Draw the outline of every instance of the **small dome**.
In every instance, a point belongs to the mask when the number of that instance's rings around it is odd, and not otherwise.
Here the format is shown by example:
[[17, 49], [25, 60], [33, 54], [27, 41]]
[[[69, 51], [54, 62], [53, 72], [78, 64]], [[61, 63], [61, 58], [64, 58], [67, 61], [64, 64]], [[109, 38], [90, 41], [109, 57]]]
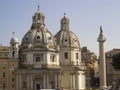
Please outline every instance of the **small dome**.
[[19, 43], [19, 42], [18, 38], [14, 36], [14, 37], [11, 38], [10, 43]]

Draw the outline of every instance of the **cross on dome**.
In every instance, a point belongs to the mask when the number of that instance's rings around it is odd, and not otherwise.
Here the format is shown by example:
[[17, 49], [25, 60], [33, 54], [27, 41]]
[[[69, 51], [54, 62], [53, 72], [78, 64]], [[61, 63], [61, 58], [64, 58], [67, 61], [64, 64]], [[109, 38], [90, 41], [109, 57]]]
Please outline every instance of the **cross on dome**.
[[64, 17], [66, 14], [67, 13], [64, 13]]
[[100, 32], [103, 32], [102, 28], [102, 24], [100, 27]]
[[12, 32], [14, 38], [15, 35], [15, 32]]
[[40, 13], [40, 6], [38, 5], [37, 13]]
[[38, 6], [38, 12], [40, 9], [39, 4]]

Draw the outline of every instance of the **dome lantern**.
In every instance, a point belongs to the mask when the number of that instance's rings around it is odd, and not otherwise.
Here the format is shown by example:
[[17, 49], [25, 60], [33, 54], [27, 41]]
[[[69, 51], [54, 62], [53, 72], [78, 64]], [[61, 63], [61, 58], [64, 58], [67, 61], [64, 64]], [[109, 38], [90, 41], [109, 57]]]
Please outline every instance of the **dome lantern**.
[[40, 12], [39, 5], [38, 6], [38, 10], [37, 11], [32, 18], [32, 28], [38, 28], [42, 25], [45, 26], [45, 19], [44, 15]]
[[69, 30], [69, 19], [65, 16], [65, 12], [64, 15], [64, 16], [61, 20], [61, 30]]

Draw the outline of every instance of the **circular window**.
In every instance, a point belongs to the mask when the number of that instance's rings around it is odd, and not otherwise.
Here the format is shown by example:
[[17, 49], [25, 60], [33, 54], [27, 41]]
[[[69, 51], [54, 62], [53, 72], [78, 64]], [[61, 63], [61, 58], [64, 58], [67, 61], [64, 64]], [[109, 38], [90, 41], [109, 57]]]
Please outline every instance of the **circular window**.
[[67, 41], [67, 39], [64, 40]]
[[37, 36], [37, 39], [40, 39], [40, 36]]
[[49, 37], [49, 40], [51, 40], [51, 37]]
[[26, 37], [26, 40], [28, 40], [28, 37]]
[[74, 41], [77, 42], [77, 39], [75, 37]]

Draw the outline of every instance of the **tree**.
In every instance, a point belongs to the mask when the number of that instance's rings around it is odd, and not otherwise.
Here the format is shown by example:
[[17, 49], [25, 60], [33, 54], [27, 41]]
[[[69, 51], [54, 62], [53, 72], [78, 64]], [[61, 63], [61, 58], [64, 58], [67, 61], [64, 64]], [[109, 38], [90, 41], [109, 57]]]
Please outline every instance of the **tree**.
[[114, 56], [113, 54], [112, 61], [113, 59], [112, 64], [115, 70], [120, 70], [120, 53], [119, 53], [115, 55]]

